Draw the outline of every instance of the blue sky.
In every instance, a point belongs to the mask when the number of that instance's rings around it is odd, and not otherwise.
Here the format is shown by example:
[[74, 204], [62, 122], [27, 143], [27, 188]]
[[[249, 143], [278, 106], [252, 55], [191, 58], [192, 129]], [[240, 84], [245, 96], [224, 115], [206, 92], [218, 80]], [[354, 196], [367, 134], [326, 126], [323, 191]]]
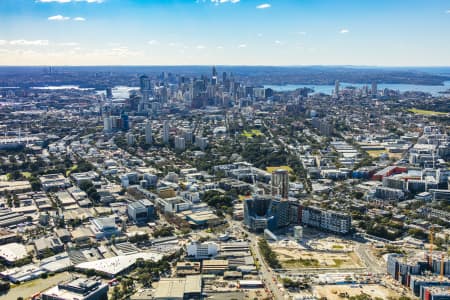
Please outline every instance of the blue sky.
[[442, 0], [199, 0], [0, 0], [0, 65], [209, 65], [213, 64], [234, 65], [366, 65], [389, 66], [450, 66], [450, 1]]

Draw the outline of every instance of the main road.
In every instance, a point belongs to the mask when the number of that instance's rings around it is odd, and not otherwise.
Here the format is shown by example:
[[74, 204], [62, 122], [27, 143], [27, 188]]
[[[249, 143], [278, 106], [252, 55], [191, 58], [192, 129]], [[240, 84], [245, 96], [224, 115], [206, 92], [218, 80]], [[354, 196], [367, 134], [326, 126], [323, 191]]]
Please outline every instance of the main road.
[[286, 298], [284, 294], [279, 286], [277, 275], [267, 264], [262, 255], [259, 248], [258, 243], [258, 236], [246, 230], [243, 227], [242, 223], [229, 220], [233, 227], [242, 233], [247, 235], [250, 241], [250, 245], [253, 250], [254, 257], [257, 262], [259, 266], [259, 270], [262, 280], [266, 287], [270, 292], [273, 299], [278, 300], [282, 300]]
[[272, 295], [273, 299], [280, 300], [284, 299], [284, 293], [280, 289], [278, 285], [278, 279], [276, 273], [273, 272], [264, 259], [261, 254], [258, 244], [258, 237], [252, 234], [248, 234], [251, 242], [251, 245], [254, 251], [255, 257], [257, 258], [259, 265], [259, 270], [263, 281], [266, 286], [270, 291]]

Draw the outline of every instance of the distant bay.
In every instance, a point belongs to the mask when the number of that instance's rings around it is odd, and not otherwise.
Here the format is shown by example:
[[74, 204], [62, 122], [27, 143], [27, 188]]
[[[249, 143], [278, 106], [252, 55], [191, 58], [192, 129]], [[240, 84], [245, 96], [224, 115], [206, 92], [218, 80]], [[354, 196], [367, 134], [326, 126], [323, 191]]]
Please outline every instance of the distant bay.
[[[422, 85], [400, 84], [378, 84], [378, 90], [382, 90], [386, 88], [393, 90], [402, 92], [413, 91], [419, 91], [429, 93], [434, 96], [443, 95], [438, 92], [443, 92], [450, 89], [450, 81], [445, 81], [443, 85]], [[321, 93], [331, 95], [335, 87], [334, 85], [314, 85], [288, 84], [286, 85], [266, 85], [263, 87], [272, 89], [275, 91], [280, 92], [293, 91], [297, 89], [304, 88], [309, 88], [314, 90], [314, 93]], [[348, 87], [362, 88], [367, 85], [370, 91], [371, 84], [364, 84], [346, 83], [342, 82], [340, 85], [341, 89]]]

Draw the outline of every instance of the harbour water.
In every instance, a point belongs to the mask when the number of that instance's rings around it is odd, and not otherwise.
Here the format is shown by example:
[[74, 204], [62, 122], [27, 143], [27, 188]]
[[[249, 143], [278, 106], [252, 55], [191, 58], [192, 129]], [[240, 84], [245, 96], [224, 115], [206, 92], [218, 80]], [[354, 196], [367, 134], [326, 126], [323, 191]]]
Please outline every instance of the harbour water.
[[[420, 91], [429, 93], [435, 96], [442, 95], [438, 92], [443, 92], [450, 89], [450, 81], [446, 81], [443, 85], [422, 85], [400, 84], [378, 84], [378, 89], [382, 90], [386, 88], [393, 90], [402, 92], [411, 91]], [[334, 85], [301, 85], [290, 84], [286, 85], [265, 85], [264, 88], [270, 88], [276, 91], [282, 92], [283, 91], [292, 91], [297, 89], [306, 87], [314, 90], [314, 93], [322, 93], [330, 95], [333, 91], [335, 87]], [[357, 88], [361, 88], [365, 86], [371, 88], [371, 84], [362, 84], [346, 83], [342, 82], [339, 87], [344, 88], [350, 86]]]

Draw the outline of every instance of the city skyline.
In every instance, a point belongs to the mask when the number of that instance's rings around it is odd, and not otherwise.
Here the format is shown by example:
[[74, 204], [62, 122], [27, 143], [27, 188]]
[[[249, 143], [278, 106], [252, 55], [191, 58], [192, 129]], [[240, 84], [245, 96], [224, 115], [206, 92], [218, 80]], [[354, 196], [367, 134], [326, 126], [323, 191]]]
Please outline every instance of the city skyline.
[[0, 6], [0, 65], [213, 65], [360, 65], [383, 66], [450, 66], [450, 41], [445, 39], [450, 23], [450, 5], [445, 1], [435, 1], [431, 3], [419, 0], [409, 1], [364, 1], [348, 0], [344, 1], [234, 0], [196, 0], [146, 1], [92, 0], [3, 0]]

